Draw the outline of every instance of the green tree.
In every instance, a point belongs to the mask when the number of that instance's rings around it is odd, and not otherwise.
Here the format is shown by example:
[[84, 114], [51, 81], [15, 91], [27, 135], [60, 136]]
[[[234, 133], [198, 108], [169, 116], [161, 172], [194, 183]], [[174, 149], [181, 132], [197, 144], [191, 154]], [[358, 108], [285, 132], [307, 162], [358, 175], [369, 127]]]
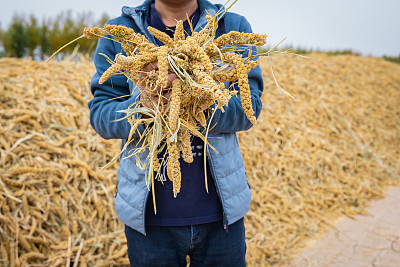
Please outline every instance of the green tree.
[[[63, 45], [66, 43], [63, 43], [62, 34], [60, 25], [60, 21], [56, 20], [55, 20], [50, 24], [51, 26], [51, 28], [49, 32], [49, 38], [50, 48], [51, 54], [57, 50]], [[57, 55], [60, 57], [62, 56], [63, 52], [61, 51], [62, 52]]]
[[10, 25], [8, 29], [5, 33], [4, 40], [4, 46], [7, 56], [16, 57], [23, 57], [25, 54], [25, 49], [27, 48], [28, 42], [26, 36], [26, 29], [24, 19], [18, 16], [14, 16]]
[[[62, 39], [62, 43], [65, 44], [69, 42], [82, 34], [79, 31], [77, 23], [73, 20], [70, 13], [68, 13], [64, 21], [63, 22], [63, 26], [61, 30], [63, 34], [59, 37]], [[64, 49], [64, 53], [71, 53], [74, 49], [74, 48], [77, 44], [73, 45], [71, 45], [65, 48]]]
[[[3, 31], [0, 30], [0, 54], [1, 52], [1, 44], [4, 48], [3, 55], [13, 57], [23, 57], [28, 55], [34, 58], [38, 56], [43, 59], [50, 55], [66, 44], [80, 36], [81, 36], [85, 27], [91, 27], [94, 25], [101, 27], [109, 20], [109, 16], [103, 13], [99, 20], [93, 24], [92, 13], [83, 13], [77, 16], [72, 16], [70, 10], [57, 15], [51, 19], [44, 19], [39, 23], [37, 18], [32, 14], [27, 20], [22, 16], [14, 16], [10, 25]], [[90, 40], [86, 38], [82, 38], [77, 42], [70, 45], [63, 49], [56, 57], [62, 58], [66, 55], [72, 53], [76, 48], [81, 54], [93, 55], [96, 46], [97, 40]]]
[[32, 16], [31, 14], [29, 23], [30, 24], [26, 25], [27, 41], [28, 54], [33, 58], [34, 58], [34, 51], [38, 46], [40, 42], [40, 37], [39, 32], [40, 30], [37, 21], [36, 17], [33, 14]]
[[43, 21], [42, 24], [39, 29], [39, 38], [40, 52], [40, 56], [42, 60], [48, 55], [51, 53], [51, 46], [49, 37], [50, 33], [50, 29], [48, 25], [47, 21]]
[[[88, 14], [83, 14], [78, 17], [77, 28], [77, 34], [75, 37], [81, 36], [85, 27], [91, 27], [93, 24], [92, 16], [89, 12]], [[97, 42], [97, 40], [96, 40], [84, 38], [78, 41], [79, 48], [79, 52], [85, 54], [92, 54]]]

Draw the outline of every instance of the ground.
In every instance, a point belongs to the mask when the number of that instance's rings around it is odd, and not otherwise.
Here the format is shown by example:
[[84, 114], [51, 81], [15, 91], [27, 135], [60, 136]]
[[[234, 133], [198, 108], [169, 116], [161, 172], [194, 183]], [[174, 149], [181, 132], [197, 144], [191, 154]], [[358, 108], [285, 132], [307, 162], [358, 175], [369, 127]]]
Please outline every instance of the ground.
[[368, 215], [358, 215], [353, 219], [346, 217], [340, 218], [335, 225], [336, 229], [332, 229], [328, 231], [310, 247], [305, 250], [292, 261], [291, 267], [361, 267], [369, 266], [378, 267], [400, 267], [400, 187], [393, 187], [387, 190], [384, 198], [376, 201], [373, 201], [367, 209]]

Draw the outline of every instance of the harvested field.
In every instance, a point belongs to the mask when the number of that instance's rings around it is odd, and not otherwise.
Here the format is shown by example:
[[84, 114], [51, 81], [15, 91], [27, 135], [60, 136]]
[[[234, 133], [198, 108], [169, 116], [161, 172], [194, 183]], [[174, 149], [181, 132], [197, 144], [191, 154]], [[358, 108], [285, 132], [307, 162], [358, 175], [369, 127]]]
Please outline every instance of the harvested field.
[[[312, 59], [289, 56], [273, 56], [274, 73], [281, 86], [296, 98], [291, 99], [276, 88], [266, 58], [262, 62], [265, 80], [264, 105], [258, 125], [248, 132], [238, 134], [246, 165], [249, 183], [252, 187], [253, 197], [251, 210], [246, 217], [246, 224], [249, 266], [285, 266], [312, 239], [319, 235], [342, 214], [350, 216], [363, 212], [368, 200], [382, 197], [387, 186], [399, 184], [400, 166], [400, 65], [373, 58], [350, 56], [329, 57], [315, 54]], [[103, 172], [99, 169], [119, 151], [119, 141], [103, 141], [90, 127], [86, 102], [90, 99], [89, 82], [94, 69], [91, 62], [83, 59], [77, 62], [67, 61], [47, 64], [25, 60], [0, 58], [0, 236], [0, 266], [40, 265], [49, 266], [116, 266], [127, 264], [123, 225], [117, 220], [113, 208], [113, 201], [116, 188], [116, 164]]]

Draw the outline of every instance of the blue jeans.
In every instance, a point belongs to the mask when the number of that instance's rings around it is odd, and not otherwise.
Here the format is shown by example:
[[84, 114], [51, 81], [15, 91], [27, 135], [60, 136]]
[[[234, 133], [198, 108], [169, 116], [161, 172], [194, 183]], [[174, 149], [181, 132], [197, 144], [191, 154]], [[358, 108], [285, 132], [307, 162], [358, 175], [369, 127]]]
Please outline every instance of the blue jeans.
[[224, 230], [222, 221], [215, 222], [197, 225], [183, 226], [147, 226], [146, 236], [125, 225], [125, 232], [127, 240], [128, 250], [128, 255], [131, 266], [138, 267], [163, 266], [168, 267], [179, 266], [186, 267], [186, 256], [189, 255], [191, 267], [202, 266], [212, 266], [241, 267], [246, 266], [245, 259], [246, 248], [244, 223], [243, 218], [228, 227], [228, 232]]

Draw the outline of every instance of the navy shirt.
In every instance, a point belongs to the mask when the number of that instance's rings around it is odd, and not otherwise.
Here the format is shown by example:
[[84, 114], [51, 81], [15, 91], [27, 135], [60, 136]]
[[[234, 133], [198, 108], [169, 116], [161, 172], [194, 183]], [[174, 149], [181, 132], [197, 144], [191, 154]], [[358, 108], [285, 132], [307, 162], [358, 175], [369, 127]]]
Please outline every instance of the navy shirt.
[[[173, 195], [172, 183], [167, 176], [166, 166], [168, 158], [168, 152], [165, 156], [159, 177], [154, 183], [157, 214], [154, 214], [152, 194], [151, 191], [147, 202], [146, 215], [146, 225], [171, 226], [178, 226], [199, 224], [217, 221], [222, 219], [222, 207], [208, 164], [207, 168], [208, 194], [205, 188], [204, 163], [204, 143], [200, 138], [192, 136], [191, 140], [192, 150], [194, 161], [190, 164], [183, 161], [182, 154], [179, 160], [182, 174], [181, 189], [176, 198]], [[173, 37], [175, 27], [166, 27], [162, 21], [153, 3], [150, 10], [149, 23], [152, 27], [164, 32]], [[197, 24], [200, 14], [199, 8], [190, 17], [193, 27]], [[189, 23], [185, 20], [184, 25], [185, 34], [191, 34]], [[159, 156], [160, 162], [166, 152], [165, 149]], [[164, 45], [162, 42], [156, 39], [158, 45]]]

